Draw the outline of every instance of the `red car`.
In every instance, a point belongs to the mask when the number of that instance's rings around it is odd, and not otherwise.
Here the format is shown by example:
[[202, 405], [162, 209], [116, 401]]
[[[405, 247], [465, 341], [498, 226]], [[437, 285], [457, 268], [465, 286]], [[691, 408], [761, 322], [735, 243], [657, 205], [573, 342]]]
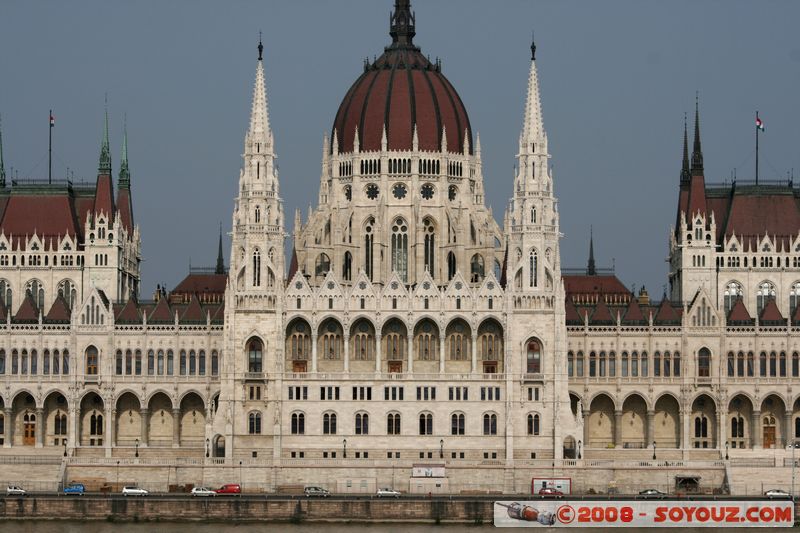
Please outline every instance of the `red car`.
[[551, 487], [544, 487], [540, 489], [538, 494], [541, 496], [559, 496], [563, 495], [563, 492], [555, 488]]
[[241, 494], [241, 488], [239, 484], [226, 484], [221, 487], [215, 491], [218, 494]]

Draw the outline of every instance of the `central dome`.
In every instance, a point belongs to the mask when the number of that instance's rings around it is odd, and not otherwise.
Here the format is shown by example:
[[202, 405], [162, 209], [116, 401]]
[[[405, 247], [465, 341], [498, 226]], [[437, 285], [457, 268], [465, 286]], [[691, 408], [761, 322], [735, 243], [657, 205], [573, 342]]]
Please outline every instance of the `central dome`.
[[[339, 106], [333, 126], [333, 134], [337, 136], [339, 153], [353, 152], [356, 131], [358, 131], [360, 151], [380, 151], [383, 129], [385, 125], [389, 150], [412, 150], [414, 126], [417, 130], [419, 150], [440, 151], [442, 147], [442, 131], [446, 132], [447, 149], [451, 152], [463, 152], [466, 134], [470, 154], [473, 146], [469, 118], [459, 95], [441, 71], [441, 63], [432, 64], [412, 42], [415, 22], [408, 0], [396, 0], [390, 31], [393, 41], [378, 59], [364, 68], [364, 72], [349, 89]], [[332, 144], [331, 151], [337, 148]]]

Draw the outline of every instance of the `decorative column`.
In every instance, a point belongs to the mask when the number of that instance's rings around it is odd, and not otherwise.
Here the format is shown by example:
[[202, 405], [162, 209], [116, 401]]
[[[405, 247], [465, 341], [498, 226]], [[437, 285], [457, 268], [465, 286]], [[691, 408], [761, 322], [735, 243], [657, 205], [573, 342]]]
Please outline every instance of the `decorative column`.
[[315, 331], [313, 331], [311, 336], [312, 340], [312, 367], [311, 372], [316, 373], [317, 371], [318, 352], [317, 341], [317, 335]]
[[350, 343], [349, 328], [343, 331], [343, 354], [344, 359], [343, 363], [344, 367], [344, 372], [349, 372], [349, 345]]
[[13, 439], [13, 430], [14, 426], [13, 413], [11, 407], [6, 407], [4, 410], [5, 428], [4, 443], [4, 447], [9, 449], [12, 445]]
[[785, 411], [784, 417], [784, 421], [782, 435], [782, 439], [783, 447], [786, 448], [791, 443], [793, 443], [792, 420], [793, 411]]
[[471, 345], [472, 351], [471, 357], [472, 355], [471, 373], [475, 374], [478, 370], [477, 349], [477, 332], [473, 332], [472, 337], [472, 341]]
[[615, 447], [622, 447], [622, 421], [623, 411], [619, 410], [614, 410], [614, 443]]
[[439, 371], [442, 375], [445, 371], [446, 344], [445, 336], [440, 335], [439, 342]]
[[751, 417], [751, 447], [755, 449], [756, 448], [761, 448], [762, 444], [760, 423], [761, 411], [753, 411]]
[[380, 374], [381, 370], [381, 336], [380, 332], [376, 332], [376, 336], [375, 337], [376, 341], [375, 348], [375, 372]]
[[105, 424], [105, 431], [104, 446], [108, 451], [115, 446], [115, 436], [114, 434], [116, 410], [114, 409], [107, 409], [103, 412]]
[[[589, 448], [590, 431], [590, 427], [589, 422], [590, 412], [587, 410], [583, 410], [583, 444], [584, 449]], [[586, 455], [584, 451], [584, 457]]]
[[654, 422], [655, 414], [655, 410], [647, 410], [646, 415], [645, 445], [650, 447], [655, 440], [655, 420]]
[[408, 373], [413, 373], [413, 362], [414, 358], [413, 339], [413, 335], [408, 333], [407, 338], [407, 343], [408, 365]]
[[149, 411], [146, 407], [140, 410], [141, 425], [140, 432], [140, 446], [145, 447], [148, 445], [149, 425]]
[[[180, 443], [180, 409], [173, 408], [172, 412], [173, 418], [173, 447], [179, 447]], [[227, 448], [227, 442], [226, 445]]]
[[69, 426], [68, 445], [71, 445], [74, 449], [80, 446], [81, 443], [80, 438], [80, 414], [79, 409], [74, 407], [69, 410]]
[[35, 411], [36, 418], [35, 435], [35, 447], [39, 448], [43, 447], [43, 437], [45, 422], [43, 415], [43, 408], [36, 408]]
[[685, 413], [684, 409], [679, 411], [678, 432], [678, 439], [679, 445], [681, 449], [685, 449], [690, 448], [684, 440], [687, 434], [685, 426], [686, 421], [685, 418]]

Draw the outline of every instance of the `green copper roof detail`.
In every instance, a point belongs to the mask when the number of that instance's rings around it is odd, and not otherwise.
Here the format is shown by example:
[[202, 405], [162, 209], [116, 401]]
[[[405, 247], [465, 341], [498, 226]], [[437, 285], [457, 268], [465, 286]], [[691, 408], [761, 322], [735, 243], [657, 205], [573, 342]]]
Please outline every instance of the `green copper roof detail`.
[[130, 174], [128, 162], [127, 139], [127, 125], [125, 120], [120, 166], [119, 179], [119, 188], [130, 189]]

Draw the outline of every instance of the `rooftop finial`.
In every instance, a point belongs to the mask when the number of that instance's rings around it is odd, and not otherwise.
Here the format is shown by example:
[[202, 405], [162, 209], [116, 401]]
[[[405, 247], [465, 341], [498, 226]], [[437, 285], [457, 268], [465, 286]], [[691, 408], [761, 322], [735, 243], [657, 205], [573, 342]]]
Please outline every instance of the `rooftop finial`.
[[596, 268], [594, 256], [593, 243], [593, 229], [590, 225], [590, 238], [589, 257], [587, 267], [587, 275], [593, 276], [596, 275]]
[[699, 91], [696, 94], [695, 121], [695, 126], [693, 148], [691, 167], [692, 174], [703, 175], [703, 156], [701, 147], [700, 132], [699, 105]]
[[5, 188], [6, 184], [6, 176], [5, 172], [3, 155], [2, 136], [2, 130], [1, 117], [0, 119], [0, 188]]
[[263, 52], [262, 35], [261, 31], [259, 31], [259, 39], [258, 50], [259, 54], [258, 59], [260, 62], [262, 59]]
[[683, 154], [682, 167], [681, 171], [680, 178], [681, 183], [688, 183], [690, 180], [690, 169], [689, 165], [688, 144], [688, 122], [686, 112], [684, 115], [684, 126], [683, 149]]
[[533, 30], [532, 29], [531, 52], [531, 61], [535, 61], [536, 48], [534, 34]]
[[127, 117], [125, 114], [124, 121], [124, 127], [122, 148], [121, 155], [119, 179], [119, 188], [130, 188], [130, 175], [127, 152]]
[[108, 114], [107, 92], [105, 98], [105, 108], [104, 127], [103, 138], [101, 144], [101, 149], [99, 161], [99, 174], [110, 174], [111, 170], [111, 161], [109, 137]]
[[222, 240], [223, 236], [222, 231], [222, 224], [220, 221], [219, 233], [218, 254], [215, 272], [215, 274], [225, 274], [225, 268], [223, 250], [223, 244]]
[[395, 0], [395, 10], [390, 16], [390, 34], [393, 41], [392, 45], [413, 45], [413, 38], [415, 35], [415, 14], [411, 11], [410, 0]]

